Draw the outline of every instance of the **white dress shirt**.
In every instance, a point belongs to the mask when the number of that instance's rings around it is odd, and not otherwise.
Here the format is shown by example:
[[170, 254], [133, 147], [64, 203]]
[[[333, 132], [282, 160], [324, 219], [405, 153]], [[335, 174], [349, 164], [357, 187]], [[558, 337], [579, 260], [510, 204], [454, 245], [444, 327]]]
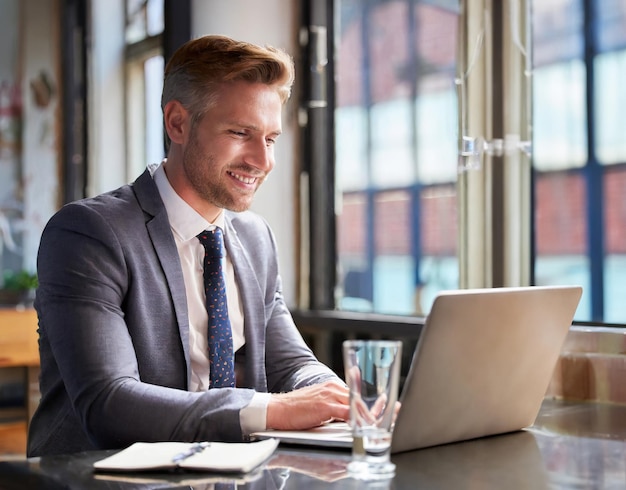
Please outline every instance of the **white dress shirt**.
[[[190, 391], [203, 391], [209, 388], [209, 367], [207, 329], [208, 323], [208, 314], [206, 309], [203, 272], [204, 248], [196, 236], [203, 231], [220, 227], [225, 235], [223, 211], [213, 223], [209, 223], [180, 197], [169, 183], [162, 164], [148, 166], [156, 184], [166, 209], [180, 258], [185, 285], [190, 326], [189, 333], [189, 341], [191, 370]], [[228, 312], [232, 331], [234, 352], [245, 344], [244, 329], [244, 317], [242, 304], [235, 278], [234, 268], [225, 248], [224, 271], [226, 284]], [[243, 434], [265, 429], [266, 408], [270, 395], [263, 393], [256, 393], [252, 401], [240, 414]]]

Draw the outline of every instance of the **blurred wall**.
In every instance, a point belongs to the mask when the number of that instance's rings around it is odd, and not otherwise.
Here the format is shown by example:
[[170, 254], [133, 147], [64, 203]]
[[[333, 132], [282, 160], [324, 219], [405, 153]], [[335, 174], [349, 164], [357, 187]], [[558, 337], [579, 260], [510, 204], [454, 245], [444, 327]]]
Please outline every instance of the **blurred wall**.
[[[279, 259], [285, 297], [289, 306], [295, 306], [296, 300], [298, 231], [297, 225], [298, 215], [298, 199], [296, 182], [299, 178], [298, 145], [299, 128], [297, 122], [298, 98], [298, 72], [296, 72], [296, 87], [290, 100], [285, 109], [283, 120], [283, 133], [279, 139], [276, 148], [276, 166], [269, 178], [258, 192], [252, 209], [266, 218], [275, 233], [279, 250]], [[193, 0], [192, 5], [192, 35], [196, 37], [207, 34], [221, 34], [262, 45], [267, 44], [284, 49], [296, 58], [297, 69], [299, 3], [286, 0], [265, 0], [261, 1], [239, 0]]]

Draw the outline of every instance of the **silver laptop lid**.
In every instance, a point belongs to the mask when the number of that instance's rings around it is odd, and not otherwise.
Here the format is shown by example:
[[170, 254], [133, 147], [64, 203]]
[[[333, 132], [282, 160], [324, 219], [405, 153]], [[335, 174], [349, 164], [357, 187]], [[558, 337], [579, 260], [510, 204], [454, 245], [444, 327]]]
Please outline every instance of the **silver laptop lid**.
[[461, 290], [441, 292], [435, 300], [419, 339], [401, 397], [402, 406], [396, 422], [392, 443], [392, 453], [518, 430], [533, 424], [540, 408], [582, 293], [580, 286], [540, 286], [534, 287]]

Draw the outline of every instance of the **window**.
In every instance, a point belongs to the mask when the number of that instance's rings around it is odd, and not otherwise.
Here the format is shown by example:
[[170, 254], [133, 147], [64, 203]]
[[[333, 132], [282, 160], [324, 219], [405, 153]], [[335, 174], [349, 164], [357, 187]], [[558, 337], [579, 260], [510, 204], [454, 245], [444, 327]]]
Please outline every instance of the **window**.
[[[532, 58], [524, 54], [524, 75], [528, 79], [529, 120], [527, 140], [522, 127], [513, 143], [523, 154], [516, 174], [494, 160], [483, 168], [484, 204], [465, 192], [463, 172], [458, 155], [479, 155], [507, 148], [509, 134], [490, 136], [493, 140], [462, 139], [463, 106], [458, 71], [461, 62], [482, 63], [469, 52], [469, 60], [459, 60], [461, 50], [468, 49], [460, 27], [471, 4], [444, 0], [335, 0], [327, 19], [333, 27], [330, 69], [333, 137], [332, 180], [335, 193], [328, 202], [332, 204], [336, 266], [336, 309], [405, 315], [427, 315], [434, 296], [439, 290], [473, 286], [464, 278], [466, 262], [482, 261], [487, 274], [503, 277], [503, 285], [577, 283], [585, 289], [575, 320], [586, 322], [626, 323], [626, 310], [621, 299], [626, 293], [622, 278], [626, 273], [626, 207], [623, 198], [626, 182], [626, 92], [620, 88], [620, 75], [626, 71], [626, 4], [621, 0], [541, 0], [495, 3], [481, 35], [506, 38], [523, 51], [524, 35], [531, 36]], [[494, 67], [507, 77], [511, 61], [503, 43], [492, 38]], [[465, 240], [463, 226], [498, 235], [478, 243]], [[498, 105], [503, 94], [488, 85], [480, 95]], [[474, 212], [474, 220], [463, 224], [466, 214]], [[320, 190], [313, 181], [312, 197]], [[524, 233], [528, 233], [528, 247], [524, 246]]]
[[337, 212], [337, 248], [340, 309], [407, 315], [422, 315], [429, 310], [434, 294], [441, 289], [458, 288], [457, 231], [456, 209], [457, 141], [456, 58], [458, 7], [453, 2], [371, 1], [343, 0], [336, 3], [336, 101], [335, 116]]
[[576, 320], [626, 324], [626, 311], [623, 300], [626, 289], [622, 279], [626, 273], [626, 211], [623, 204], [624, 182], [626, 175], [626, 140], [623, 135], [626, 124], [626, 95], [618, 86], [619, 75], [626, 69], [626, 5], [623, 1], [534, 0], [533, 7], [534, 71], [534, 142], [536, 241], [535, 280], [537, 284], [576, 283], [583, 285], [584, 293], [576, 316]]
[[140, 174], [148, 163], [161, 161], [164, 156], [163, 126], [160, 105], [164, 67], [163, 46], [164, 12], [164, 0], [126, 0], [126, 99], [128, 136], [126, 141], [127, 145], [127, 180], [132, 180]]

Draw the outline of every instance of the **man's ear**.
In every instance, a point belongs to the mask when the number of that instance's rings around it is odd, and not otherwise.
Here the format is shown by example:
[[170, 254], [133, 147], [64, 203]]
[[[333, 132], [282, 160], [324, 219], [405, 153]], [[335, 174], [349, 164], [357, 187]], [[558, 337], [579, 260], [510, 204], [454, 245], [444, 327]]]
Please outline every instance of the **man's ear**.
[[189, 125], [190, 117], [189, 113], [178, 100], [172, 100], [164, 106], [164, 121], [165, 129], [170, 139], [173, 143], [182, 144], [186, 141], [189, 131]]

